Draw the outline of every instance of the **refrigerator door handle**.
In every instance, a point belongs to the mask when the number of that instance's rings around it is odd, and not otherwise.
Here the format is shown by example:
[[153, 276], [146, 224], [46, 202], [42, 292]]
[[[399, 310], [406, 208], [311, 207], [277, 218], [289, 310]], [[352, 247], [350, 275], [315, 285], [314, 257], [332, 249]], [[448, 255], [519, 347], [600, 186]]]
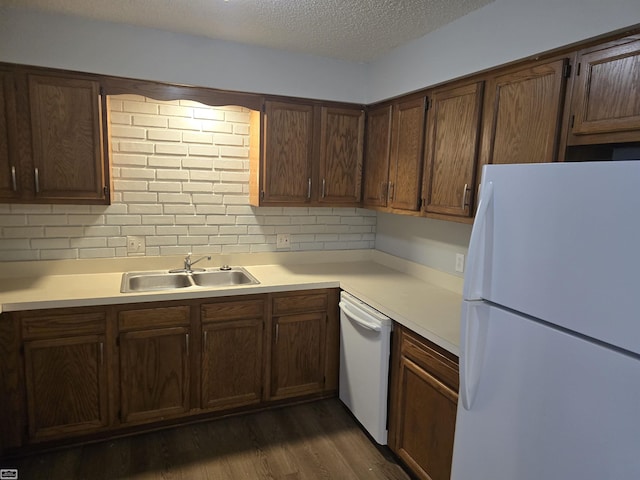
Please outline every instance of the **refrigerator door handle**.
[[469, 262], [464, 284], [463, 298], [467, 300], [479, 300], [483, 298], [483, 292], [484, 280], [487, 272], [485, 271], [490, 259], [486, 257], [490, 254], [492, 244], [491, 237], [493, 226], [493, 221], [490, 208], [492, 206], [494, 189], [492, 182], [486, 182], [482, 186], [479, 204], [471, 235], [468, 253]]
[[468, 411], [472, 408], [480, 380], [489, 324], [489, 317], [490, 307], [483, 302], [464, 302], [462, 315], [460, 369], [460, 398], [463, 408]]

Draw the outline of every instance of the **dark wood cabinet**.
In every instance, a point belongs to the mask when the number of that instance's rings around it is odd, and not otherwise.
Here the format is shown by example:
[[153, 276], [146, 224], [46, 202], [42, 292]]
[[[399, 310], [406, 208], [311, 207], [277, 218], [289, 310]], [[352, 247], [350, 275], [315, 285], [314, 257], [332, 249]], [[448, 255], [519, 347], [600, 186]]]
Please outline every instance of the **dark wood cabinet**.
[[136, 423], [160, 420], [182, 415], [188, 412], [190, 408], [190, 306], [171, 306], [169, 307], [147, 308], [120, 311], [118, 315], [120, 374], [120, 415], [122, 423]]
[[320, 190], [317, 202], [323, 205], [359, 205], [361, 198], [361, 187], [365, 114], [361, 108], [343, 108], [321, 107], [320, 150], [318, 182]]
[[28, 77], [35, 197], [41, 200], [92, 201], [103, 203], [107, 200], [105, 159], [103, 155], [102, 102], [98, 82], [81, 78], [48, 76], [29, 74]]
[[443, 350], [402, 326], [395, 325], [393, 341], [389, 426], [389, 446], [406, 465], [417, 478], [428, 480], [446, 480], [450, 478], [458, 394], [458, 369], [456, 357]]
[[369, 111], [367, 131], [367, 145], [365, 161], [365, 175], [364, 206], [373, 207], [385, 207], [390, 210], [419, 211], [422, 180], [426, 96], [412, 97], [373, 109]]
[[363, 206], [368, 207], [387, 207], [387, 199], [389, 168], [391, 145], [392, 105], [386, 105], [381, 107], [370, 109], [367, 114], [366, 143], [363, 188]]
[[0, 201], [22, 203], [53, 203], [108, 204], [110, 200], [108, 155], [105, 148], [107, 127], [106, 97], [101, 95], [99, 82], [87, 76], [67, 72], [7, 66], [0, 66]]
[[429, 213], [468, 218], [472, 217], [475, 186], [475, 178], [479, 149], [479, 143], [481, 128], [481, 118], [484, 82], [480, 81], [467, 84], [445, 87], [434, 90], [430, 96], [431, 105], [428, 113], [425, 154], [425, 161], [422, 211]]
[[486, 164], [540, 163], [557, 161], [566, 84], [568, 59], [562, 59], [530, 63], [488, 77], [486, 82], [483, 121], [483, 133], [477, 183], [481, 182], [481, 167]]
[[264, 342], [264, 327], [266, 315], [266, 300], [263, 296], [259, 298], [226, 300], [201, 305], [202, 338], [201, 405], [203, 409], [223, 409], [260, 403], [262, 399], [264, 372], [263, 346]]
[[640, 79], [640, 34], [612, 42], [579, 51], [576, 60], [571, 107], [570, 125], [568, 139], [568, 145], [608, 143], [617, 142], [640, 142], [640, 90], [638, 86]]
[[0, 199], [4, 199], [8, 201], [15, 201], [22, 194], [19, 180], [21, 177], [21, 167], [17, 151], [18, 136], [16, 122], [17, 122], [15, 88], [15, 76], [10, 70], [6, 70], [0, 67]]
[[394, 104], [392, 135], [392, 145], [389, 175], [389, 206], [394, 209], [414, 211], [419, 210], [422, 180], [425, 117], [426, 111], [426, 97], [423, 96]]
[[106, 316], [104, 312], [86, 311], [70, 313], [55, 313], [24, 316], [21, 327], [24, 349], [24, 361], [27, 413], [28, 437], [32, 442], [99, 431], [108, 425], [108, 378], [106, 354]]
[[364, 112], [360, 106], [330, 106], [312, 103], [294, 103], [267, 101], [264, 110], [262, 159], [252, 161], [252, 168], [259, 172], [252, 172], [250, 199], [253, 205], [344, 206], [354, 206], [360, 204], [364, 126]]
[[263, 183], [261, 195], [261, 204], [294, 203], [302, 204], [311, 202], [313, 155], [313, 134], [314, 124], [313, 105], [267, 101], [265, 106], [264, 129], [264, 149], [262, 161]]
[[270, 373], [269, 398], [274, 400], [300, 396], [334, 390], [337, 385], [337, 297], [332, 290], [312, 293], [305, 292], [282, 294], [274, 294], [272, 301], [270, 360]]

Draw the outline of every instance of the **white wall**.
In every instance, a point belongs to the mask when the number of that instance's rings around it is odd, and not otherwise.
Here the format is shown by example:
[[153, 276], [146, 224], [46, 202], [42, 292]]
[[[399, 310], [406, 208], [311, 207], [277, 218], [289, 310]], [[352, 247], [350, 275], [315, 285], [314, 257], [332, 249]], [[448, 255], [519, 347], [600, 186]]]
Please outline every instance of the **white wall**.
[[382, 213], [378, 213], [377, 219], [375, 248], [382, 251], [458, 276], [463, 276], [463, 273], [455, 272], [455, 255], [460, 252], [466, 256], [471, 233], [471, 225], [431, 219]]
[[491, 3], [425, 36], [398, 48], [379, 60], [371, 64], [367, 80], [366, 104], [419, 89], [586, 39], [640, 23], [640, 0], [496, 0]]
[[367, 65], [315, 56], [289, 53], [265, 48], [252, 47], [230, 42], [216, 41], [203, 37], [187, 35], [56, 14], [39, 13], [18, 9], [0, 8], [0, 61], [167, 82], [247, 92], [264, 93], [363, 103]]

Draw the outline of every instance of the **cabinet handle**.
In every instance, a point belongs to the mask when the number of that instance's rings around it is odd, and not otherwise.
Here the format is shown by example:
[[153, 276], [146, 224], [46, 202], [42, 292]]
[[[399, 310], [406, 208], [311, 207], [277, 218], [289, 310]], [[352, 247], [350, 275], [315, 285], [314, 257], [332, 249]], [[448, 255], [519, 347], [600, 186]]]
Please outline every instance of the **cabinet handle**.
[[321, 197], [324, 198], [325, 198], [325, 190], [326, 182], [324, 178], [323, 177], [322, 184], [322, 190]]
[[466, 206], [468, 206], [467, 197], [467, 193], [469, 190], [468, 184], [466, 183], [465, 182], [463, 191], [461, 208], [464, 209], [465, 209]]
[[208, 333], [206, 329], [204, 332], [203, 343], [203, 347], [206, 347], [207, 341], [207, 333]]
[[308, 185], [307, 198], [310, 199], [311, 197], [311, 188], [312, 182], [311, 178], [308, 178]]
[[185, 335], [186, 354], [188, 357], [189, 355], [189, 335], [187, 332]]
[[276, 345], [278, 341], [279, 331], [279, 324], [276, 323], [275, 340]]
[[388, 192], [387, 190], [388, 196], [388, 201], [393, 201], [394, 197], [394, 193], [395, 193], [394, 189], [394, 185], [392, 182], [388, 182]]
[[38, 193], [40, 192], [39, 179], [39, 170], [37, 167], [34, 169], [35, 183], [35, 189], [36, 193]]
[[11, 174], [13, 191], [17, 191], [17, 187], [16, 170], [15, 166], [12, 166], [11, 169]]
[[100, 342], [99, 345], [99, 350], [100, 364], [102, 367], [104, 358], [103, 349], [104, 349], [103, 346], [104, 346], [103, 342]]

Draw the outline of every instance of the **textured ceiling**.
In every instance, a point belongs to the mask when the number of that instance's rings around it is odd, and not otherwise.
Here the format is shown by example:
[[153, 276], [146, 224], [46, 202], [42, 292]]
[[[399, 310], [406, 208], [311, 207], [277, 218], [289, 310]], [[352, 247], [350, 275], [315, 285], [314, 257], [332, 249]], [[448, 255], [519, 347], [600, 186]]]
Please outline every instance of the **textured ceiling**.
[[136, 25], [285, 50], [361, 62], [368, 62], [376, 59], [396, 47], [426, 34], [494, 0], [94, 0], [0, 0], [0, 5], [61, 13], [102, 20]]

